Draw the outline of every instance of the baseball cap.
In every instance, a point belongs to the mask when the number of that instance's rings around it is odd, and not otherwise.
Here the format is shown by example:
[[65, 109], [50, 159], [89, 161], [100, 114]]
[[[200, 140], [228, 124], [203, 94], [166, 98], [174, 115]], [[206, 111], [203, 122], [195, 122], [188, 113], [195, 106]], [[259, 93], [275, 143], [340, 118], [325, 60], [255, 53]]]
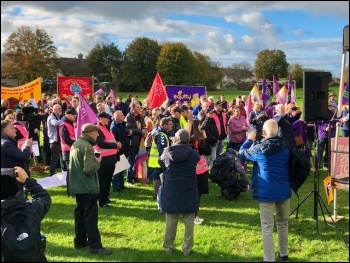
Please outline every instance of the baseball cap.
[[98, 118], [106, 118], [110, 119], [111, 117], [108, 113], [104, 112], [102, 112], [98, 114]]
[[216, 101], [215, 104], [215, 106], [219, 106], [218, 105], [222, 106], [223, 103], [220, 101]]
[[15, 177], [15, 176], [7, 174], [1, 174], [1, 200], [14, 196], [19, 192], [19, 187], [18, 182]]
[[65, 111], [65, 115], [70, 114], [74, 115], [78, 115], [77, 111], [75, 109], [71, 108], [70, 108]]

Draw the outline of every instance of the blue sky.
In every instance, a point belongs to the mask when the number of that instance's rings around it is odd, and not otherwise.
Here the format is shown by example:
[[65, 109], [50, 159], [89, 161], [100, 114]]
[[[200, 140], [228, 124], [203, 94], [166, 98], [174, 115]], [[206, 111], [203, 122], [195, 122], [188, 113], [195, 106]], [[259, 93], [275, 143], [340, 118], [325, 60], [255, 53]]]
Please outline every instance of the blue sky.
[[342, 54], [343, 28], [349, 24], [349, 1], [209, 1], [189, 1], [185, 2], [173, 1], [127, 1], [10, 1], [1, 1], [1, 52], [9, 35], [23, 25], [45, 29], [58, 49], [58, 55], [64, 57], [76, 57], [81, 52], [85, 57], [92, 48], [98, 43], [109, 43], [114, 42], [122, 52], [136, 37], [148, 37], [161, 43], [168, 42], [182, 42], [191, 50], [207, 55], [215, 62], [220, 62], [223, 67], [230, 66], [235, 63], [247, 62], [253, 67], [258, 53], [265, 49], [278, 49], [284, 51], [289, 64], [300, 63], [303, 68], [329, 70], [334, 77], [340, 77]]

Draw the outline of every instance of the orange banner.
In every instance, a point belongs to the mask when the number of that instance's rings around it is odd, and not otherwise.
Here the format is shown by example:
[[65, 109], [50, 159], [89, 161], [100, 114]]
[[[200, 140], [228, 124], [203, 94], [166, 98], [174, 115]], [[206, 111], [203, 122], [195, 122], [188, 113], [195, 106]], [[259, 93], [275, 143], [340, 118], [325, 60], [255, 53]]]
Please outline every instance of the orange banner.
[[334, 199], [333, 191], [334, 191], [332, 184], [332, 180], [331, 176], [327, 176], [323, 181], [324, 185], [324, 187], [328, 203], [329, 205]]
[[41, 98], [41, 88], [42, 78], [37, 78], [37, 79], [33, 81], [23, 85], [15, 87], [5, 87], [1, 86], [1, 99], [7, 99], [14, 98], [18, 99], [18, 101], [26, 100], [30, 100], [34, 98], [37, 102], [42, 99]]

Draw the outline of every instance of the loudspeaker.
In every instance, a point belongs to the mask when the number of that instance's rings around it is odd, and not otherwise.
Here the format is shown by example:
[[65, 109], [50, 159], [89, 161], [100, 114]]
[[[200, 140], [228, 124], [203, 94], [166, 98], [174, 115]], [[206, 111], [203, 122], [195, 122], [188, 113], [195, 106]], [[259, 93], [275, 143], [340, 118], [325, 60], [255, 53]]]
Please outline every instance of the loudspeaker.
[[329, 84], [332, 79], [332, 74], [329, 72], [322, 72], [304, 71], [303, 74], [303, 117], [305, 121], [329, 120], [331, 116], [331, 112], [328, 108], [328, 94]]
[[343, 52], [349, 51], [349, 26], [345, 26], [343, 32]]

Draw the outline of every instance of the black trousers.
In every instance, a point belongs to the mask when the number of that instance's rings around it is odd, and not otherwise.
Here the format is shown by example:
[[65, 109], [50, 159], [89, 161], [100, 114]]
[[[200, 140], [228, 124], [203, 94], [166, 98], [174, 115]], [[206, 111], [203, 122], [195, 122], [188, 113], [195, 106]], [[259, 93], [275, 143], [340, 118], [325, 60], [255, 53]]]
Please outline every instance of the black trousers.
[[115, 168], [115, 164], [112, 164], [108, 165], [101, 165], [99, 171], [98, 169], [99, 182], [100, 186], [99, 197], [99, 205], [101, 206], [106, 204], [109, 198], [111, 184]]
[[102, 247], [101, 238], [98, 227], [98, 213], [97, 198], [98, 198], [97, 194], [76, 194], [76, 203], [77, 205], [74, 212], [75, 224], [75, 235], [74, 244], [84, 244], [88, 242], [91, 249], [97, 249]]
[[58, 165], [59, 168], [60, 163], [60, 159], [61, 153], [60, 146], [58, 142], [52, 142], [54, 143], [50, 143], [51, 154], [50, 171], [50, 176], [54, 175], [56, 169]]

